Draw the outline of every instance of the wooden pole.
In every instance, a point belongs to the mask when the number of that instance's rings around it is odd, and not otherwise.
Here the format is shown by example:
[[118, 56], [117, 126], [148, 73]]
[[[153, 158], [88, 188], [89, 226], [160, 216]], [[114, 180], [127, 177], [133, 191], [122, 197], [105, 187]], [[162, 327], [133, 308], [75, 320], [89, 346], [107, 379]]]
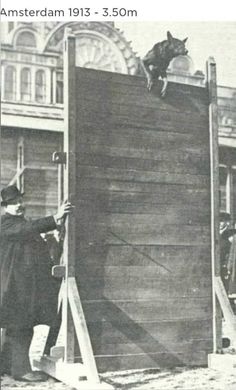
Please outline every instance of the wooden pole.
[[[64, 169], [64, 199], [72, 202], [75, 197], [76, 187], [76, 160], [75, 156], [76, 140], [76, 92], [75, 87], [76, 83], [75, 74], [75, 36], [72, 34], [70, 29], [65, 29], [64, 50], [65, 53], [64, 58], [64, 121], [65, 125], [64, 134], [64, 149], [67, 159]], [[66, 274], [64, 279], [65, 289], [64, 287], [65, 296], [63, 297], [62, 314], [62, 319], [63, 331], [65, 335], [65, 362], [70, 363], [74, 362], [74, 356], [75, 334], [72, 316], [69, 305], [68, 292], [69, 277], [74, 277], [75, 273], [74, 266], [75, 268], [75, 225], [74, 216], [70, 215], [66, 221], [66, 235], [64, 245], [64, 258], [66, 269]]]
[[214, 353], [222, 349], [222, 315], [220, 305], [216, 295], [215, 277], [220, 276], [220, 259], [219, 236], [219, 162], [218, 139], [218, 117], [217, 94], [216, 64], [214, 58], [210, 57], [207, 62], [207, 83], [209, 95], [209, 120], [210, 142], [211, 173], [211, 236], [212, 270], [213, 300], [213, 343]]

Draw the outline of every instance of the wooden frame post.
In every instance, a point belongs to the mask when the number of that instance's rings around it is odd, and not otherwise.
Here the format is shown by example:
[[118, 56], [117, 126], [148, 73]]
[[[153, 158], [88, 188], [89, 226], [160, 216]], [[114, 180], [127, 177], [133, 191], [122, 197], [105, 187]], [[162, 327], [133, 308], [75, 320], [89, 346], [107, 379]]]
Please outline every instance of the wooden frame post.
[[[64, 152], [66, 153], [67, 159], [64, 169], [64, 199], [72, 202], [75, 196], [76, 174], [75, 147], [76, 149], [76, 117], [75, 98], [76, 94], [75, 85], [75, 37], [70, 34], [70, 30], [66, 28], [65, 33], [64, 48], [65, 52], [64, 63], [64, 119], [65, 123], [64, 138]], [[75, 276], [75, 241], [74, 216], [70, 216], [66, 221], [66, 229], [67, 233], [65, 238], [64, 247], [64, 258], [66, 269], [66, 275], [63, 283], [65, 284], [64, 293], [67, 296], [63, 298], [62, 309], [62, 315], [63, 329], [65, 340], [65, 354], [64, 359], [66, 363], [74, 362], [74, 346], [75, 342], [74, 337], [74, 327], [68, 299], [68, 292], [69, 278]]]
[[207, 83], [209, 95], [209, 120], [210, 142], [211, 173], [211, 236], [212, 270], [213, 298], [213, 352], [215, 353], [221, 350], [222, 346], [222, 315], [220, 305], [216, 293], [216, 278], [220, 276], [220, 259], [219, 236], [219, 163], [218, 140], [218, 119], [217, 96], [216, 64], [214, 58], [210, 57], [207, 63]]

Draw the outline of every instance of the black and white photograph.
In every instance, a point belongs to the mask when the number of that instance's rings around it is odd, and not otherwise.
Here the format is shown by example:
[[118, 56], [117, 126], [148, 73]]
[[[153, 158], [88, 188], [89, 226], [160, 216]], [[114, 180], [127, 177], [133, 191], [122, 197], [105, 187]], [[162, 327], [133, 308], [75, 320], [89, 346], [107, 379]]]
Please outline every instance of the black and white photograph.
[[1, 123], [0, 146], [1, 167], [0, 282], [0, 360], [0, 390], [236, 390], [236, 20], [157, 20], [139, 20], [139, 7], [129, 6], [88, 8], [70, 7], [70, 3], [56, 5], [65, 13], [57, 15], [49, 5], [36, 13], [33, 3], [31, 11], [18, 5], [15, 17], [5, 3], [1, 10]]

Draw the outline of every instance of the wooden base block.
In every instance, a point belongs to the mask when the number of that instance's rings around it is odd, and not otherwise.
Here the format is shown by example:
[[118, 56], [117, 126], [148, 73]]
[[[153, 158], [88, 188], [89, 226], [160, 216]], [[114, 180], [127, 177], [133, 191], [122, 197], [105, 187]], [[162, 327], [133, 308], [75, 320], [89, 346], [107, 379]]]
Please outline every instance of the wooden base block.
[[82, 363], [64, 363], [61, 359], [57, 359], [52, 357], [43, 357], [39, 360], [34, 360], [33, 363], [34, 367], [40, 370], [45, 372], [49, 375], [66, 384], [76, 389], [83, 390], [113, 390], [114, 388], [113, 386], [104, 382], [97, 383], [87, 380], [87, 376], [86, 371]]
[[213, 353], [208, 355], [208, 367], [213, 369], [221, 371], [230, 370], [235, 370], [236, 373], [236, 354], [219, 354]]

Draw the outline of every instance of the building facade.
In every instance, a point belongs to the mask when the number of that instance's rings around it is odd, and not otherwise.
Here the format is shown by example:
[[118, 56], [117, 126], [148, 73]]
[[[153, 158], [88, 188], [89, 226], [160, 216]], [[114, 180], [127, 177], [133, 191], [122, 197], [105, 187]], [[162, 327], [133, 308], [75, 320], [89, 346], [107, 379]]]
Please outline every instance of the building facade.
[[[63, 40], [65, 28], [70, 27], [76, 36], [76, 45], [77, 53], [76, 62], [77, 66], [97, 69], [133, 75], [142, 75], [142, 68], [140, 64], [140, 58], [132, 51], [131, 43], [126, 40], [124, 34], [116, 28], [113, 22], [106, 23], [100, 22], [71, 22], [65, 23], [57, 22], [31, 23], [10, 22], [1, 24], [1, 37], [2, 42], [1, 53], [2, 106], [1, 113], [1, 187], [15, 182], [25, 193], [29, 216], [34, 217], [43, 215], [56, 210], [61, 183], [59, 179], [57, 166], [52, 163], [52, 153], [63, 148]], [[220, 208], [231, 213], [232, 220], [236, 220], [236, 89], [222, 86], [218, 86], [220, 178]], [[204, 85], [204, 73], [194, 69], [194, 63], [189, 56], [175, 58], [170, 65], [168, 78], [172, 81], [196, 85]]]

